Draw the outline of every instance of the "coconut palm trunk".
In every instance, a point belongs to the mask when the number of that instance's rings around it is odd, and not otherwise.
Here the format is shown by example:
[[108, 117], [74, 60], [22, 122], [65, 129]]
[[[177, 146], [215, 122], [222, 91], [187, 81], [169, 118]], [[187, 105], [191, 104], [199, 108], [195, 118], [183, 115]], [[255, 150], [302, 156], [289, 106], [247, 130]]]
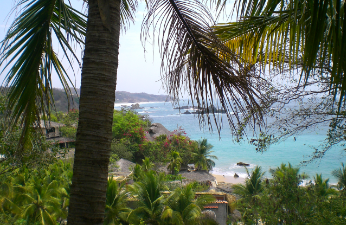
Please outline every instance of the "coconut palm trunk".
[[70, 204], [68, 218], [68, 224], [78, 225], [79, 224], [103, 224], [105, 207], [109, 157], [110, 155], [112, 132], [112, 123], [114, 107], [116, 79], [118, 63], [118, 58], [120, 27], [120, 0], [89, 0], [88, 21], [82, 72], [79, 122], [77, 134]]

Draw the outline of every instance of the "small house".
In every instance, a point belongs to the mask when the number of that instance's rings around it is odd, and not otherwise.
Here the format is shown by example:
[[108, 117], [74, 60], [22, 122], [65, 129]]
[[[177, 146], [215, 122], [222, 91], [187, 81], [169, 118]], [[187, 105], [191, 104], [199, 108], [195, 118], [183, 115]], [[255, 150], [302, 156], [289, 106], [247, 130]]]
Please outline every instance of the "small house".
[[60, 127], [66, 126], [64, 124], [50, 121], [46, 121], [42, 120], [40, 122], [40, 127], [36, 126], [37, 129], [40, 129], [42, 134], [46, 136], [46, 140], [54, 143], [59, 145], [60, 148], [67, 148], [69, 147], [69, 143], [73, 143], [76, 141], [75, 140], [70, 138], [62, 137], [60, 131]]
[[227, 218], [228, 212], [228, 207], [227, 194], [222, 192], [195, 192], [196, 196], [207, 195], [213, 195], [216, 199], [216, 201], [212, 203], [205, 206], [204, 207], [205, 211], [212, 212], [214, 212], [214, 214], [216, 218], [216, 222], [220, 225], [226, 225]]

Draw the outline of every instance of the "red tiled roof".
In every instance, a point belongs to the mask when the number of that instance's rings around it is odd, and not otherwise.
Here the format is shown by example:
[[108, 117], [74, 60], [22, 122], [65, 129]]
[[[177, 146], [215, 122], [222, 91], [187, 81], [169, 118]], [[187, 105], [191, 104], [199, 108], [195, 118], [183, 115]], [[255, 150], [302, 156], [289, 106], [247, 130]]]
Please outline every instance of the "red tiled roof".
[[204, 206], [204, 208], [210, 209], [214, 208], [217, 209], [219, 207], [217, 206]]
[[229, 202], [227, 201], [218, 200], [213, 203], [223, 203], [227, 204]]

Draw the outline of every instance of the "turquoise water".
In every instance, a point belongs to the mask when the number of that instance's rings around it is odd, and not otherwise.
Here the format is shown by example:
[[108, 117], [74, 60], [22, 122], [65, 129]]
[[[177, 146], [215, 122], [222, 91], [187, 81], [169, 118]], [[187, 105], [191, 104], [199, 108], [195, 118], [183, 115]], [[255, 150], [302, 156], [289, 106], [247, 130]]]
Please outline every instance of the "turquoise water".
[[[321, 160], [317, 160], [305, 166], [300, 165], [300, 162], [307, 160], [314, 150], [312, 146], [317, 147], [325, 138], [325, 131], [321, 130], [318, 132], [305, 133], [296, 137], [296, 142], [292, 137], [283, 142], [271, 146], [265, 153], [256, 153], [255, 146], [251, 145], [246, 141], [239, 143], [233, 142], [229, 127], [225, 124], [222, 130], [220, 139], [216, 130], [209, 132], [208, 127], [200, 128], [198, 118], [192, 114], [180, 114], [186, 110], [174, 110], [171, 103], [151, 103], [139, 103], [143, 109], [135, 110], [140, 114], [147, 114], [153, 123], [160, 123], [168, 129], [172, 131], [180, 127], [184, 130], [191, 139], [196, 140], [206, 138], [210, 144], [214, 146], [213, 150], [218, 159], [212, 173], [217, 174], [233, 176], [236, 171], [241, 177], [246, 177], [246, 170], [242, 167], [236, 166], [236, 163], [240, 161], [250, 164], [250, 170], [256, 165], [261, 166], [267, 177], [270, 177], [269, 168], [275, 168], [281, 164], [290, 162], [294, 166], [299, 166], [301, 167], [300, 171], [308, 174], [312, 180], [315, 173], [322, 173], [323, 177], [330, 179], [330, 183], [336, 183], [336, 179], [331, 174], [332, 171], [341, 167], [341, 162], [346, 163], [346, 154], [342, 147], [337, 146], [328, 151]], [[120, 109], [120, 105], [126, 104], [115, 104], [115, 109]], [[249, 132], [248, 136], [252, 136], [252, 132]]]

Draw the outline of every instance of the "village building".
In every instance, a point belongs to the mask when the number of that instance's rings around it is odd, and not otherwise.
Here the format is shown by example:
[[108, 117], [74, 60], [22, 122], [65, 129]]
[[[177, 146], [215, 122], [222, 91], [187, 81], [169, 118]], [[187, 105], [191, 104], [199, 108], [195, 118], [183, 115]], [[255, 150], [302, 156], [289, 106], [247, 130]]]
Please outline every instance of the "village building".
[[220, 225], [226, 225], [227, 223], [228, 207], [227, 194], [222, 192], [196, 192], [195, 195], [198, 196], [207, 195], [211, 195], [215, 197], [216, 199], [216, 201], [212, 203], [205, 206], [204, 207], [205, 211], [210, 211], [214, 212], [216, 222]]
[[64, 137], [61, 136], [60, 127], [66, 126], [64, 124], [50, 121], [46, 121], [42, 120], [40, 122], [40, 126], [37, 126], [34, 128], [39, 129], [40, 129], [42, 134], [46, 136], [46, 140], [55, 144], [58, 144], [60, 148], [69, 148], [69, 144], [73, 143], [76, 141], [75, 140], [70, 138]]
[[[215, 220], [219, 225], [226, 225], [227, 223], [228, 207], [227, 194], [222, 192], [214, 192], [210, 191], [212, 192], [196, 192], [195, 195], [196, 197], [204, 195], [211, 195], [215, 197], [216, 201], [205, 206], [204, 207], [205, 210], [202, 212], [210, 218]], [[172, 192], [169, 191], [164, 191], [161, 193], [168, 195]]]

